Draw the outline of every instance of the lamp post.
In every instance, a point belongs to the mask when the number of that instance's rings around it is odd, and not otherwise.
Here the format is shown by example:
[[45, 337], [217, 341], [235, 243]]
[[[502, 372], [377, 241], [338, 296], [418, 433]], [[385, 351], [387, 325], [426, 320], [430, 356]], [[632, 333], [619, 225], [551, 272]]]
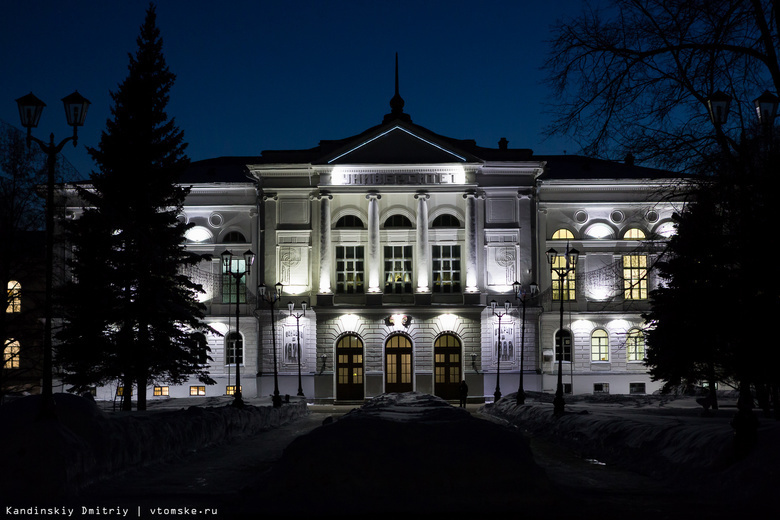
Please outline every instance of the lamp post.
[[283, 289], [283, 284], [278, 282], [273, 293], [268, 293], [265, 285], [263, 284], [258, 287], [258, 291], [260, 299], [267, 303], [270, 307], [271, 313], [271, 327], [272, 335], [273, 357], [274, 391], [272, 398], [272, 403], [274, 408], [281, 407], [282, 402], [278, 386], [278, 378], [276, 344], [276, 336], [274, 314], [274, 305], [281, 297]]
[[[559, 340], [558, 342], [559, 350], [556, 354], [558, 357], [558, 368], [556, 394], [553, 402], [555, 414], [562, 414], [565, 406], [562, 377], [562, 363], [564, 355], [563, 335], [564, 297], [564, 285], [568, 288], [568, 282], [567, 277], [569, 273], [575, 270], [578, 259], [579, 253], [576, 249], [570, 248], [568, 244], [566, 251], [563, 255], [559, 255], [555, 249], [551, 248], [546, 253], [547, 258], [551, 268], [551, 273], [555, 273], [558, 277], [559, 284], [560, 316]], [[555, 267], [557, 259], [561, 257], [565, 258], [566, 266]]]
[[60, 143], [55, 145], [53, 132], [50, 135], [49, 144], [31, 135], [32, 129], [38, 125], [45, 103], [31, 93], [16, 99], [22, 126], [27, 129], [27, 146], [31, 147], [31, 142], [36, 142], [47, 157], [47, 192], [45, 212], [45, 256], [46, 260], [45, 271], [45, 298], [43, 352], [42, 398], [42, 416], [54, 418], [54, 405], [52, 383], [52, 340], [51, 336], [53, 307], [53, 259], [54, 207], [54, 180], [57, 156], [67, 142], [72, 140], [74, 148], [78, 143], [77, 128], [83, 125], [90, 102], [76, 91], [62, 99], [66, 116], [67, 124], [73, 127], [73, 135], [64, 139]]
[[503, 316], [509, 313], [512, 304], [507, 300], [504, 305], [504, 312], [496, 312], [497, 306], [497, 302], [493, 299], [491, 302], [491, 307], [493, 315], [498, 317], [498, 330], [497, 375], [496, 386], [494, 394], [494, 402], [498, 402], [502, 395], [500, 389], [500, 373], [501, 351], [500, 347], [501, 345], [501, 323]]
[[[244, 262], [244, 269], [233, 268], [233, 255], [229, 250], [225, 250], [221, 255], [223, 267], [223, 273], [230, 275], [235, 279], [236, 287], [236, 291], [235, 295], [236, 301], [236, 305], [235, 309], [236, 315], [236, 344], [240, 339], [240, 329], [239, 325], [240, 313], [240, 281], [244, 276], [249, 277], [255, 257], [254, 253], [250, 250], [246, 251], [243, 256]], [[233, 406], [240, 408], [244, 405], [242, 398], [240, 372], [240, 365], [238, 357], [237, 348], [235, 348], [233, 357], [236, 364], [236, 375]], [[244, 356], [243, 344], [242, 342], [241, 357], [242, 361]]]
[[526, 318], [526, 306], [527, 300], [536, 296], [538, 292], [538, 286], [535, 284], [530, 284], [528, 293], [518, 281], [517, 281], [512, 284], [515, 292], [515, 298], [521, 302], [522, 306], [522, 316], [520, 354], [520, 368], [519, 383], [517, 395], [517, 404], [522, 406], [525, 402], [524, 381], [524, 369], [523, 365], [524, 355], [524, 337]]
[[298, 377], [298, 390], [297, 395], [304, 398], [304, 393], [302, 388], [301, 369], [301, 358], [300, 335], [300, 318], [305, 316], [307, 305], [306, 301], [301, 303], [302, 313], [293, 313], [294, 309], [294, 303], [289, 301], [288, 308], [290, 317], [294, 317], [296, 320], [297, 353]]

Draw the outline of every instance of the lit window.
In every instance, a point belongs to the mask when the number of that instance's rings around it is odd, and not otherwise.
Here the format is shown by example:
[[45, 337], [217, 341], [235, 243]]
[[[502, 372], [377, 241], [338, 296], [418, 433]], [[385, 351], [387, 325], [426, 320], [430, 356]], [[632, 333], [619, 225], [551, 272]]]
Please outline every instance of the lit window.
[[10, 280], [7, 285], [7, 306], [6, 313], [16, 313], [21, 311], [21, 286], [18, 281]]
[[442, 214], [435, 218], [432, 223], [432, 227], [435, 228], [447, 227], [448, 228], [456, 227], [460, 227], [460, 222], [457, 217], [451, 214]]
[[[120, 386], [118, 388], [117, 386], [116, 396], [120, 396], [118, 397], [124, 396], [125, 392], [124, 391], [124, 387]], [[132, 397], [132, 387], [129, 392]]]
[[623, 259], [624, 298], [627, 300], [644, 300], [648, 298], [647, 267], [647, 255], [625, 255]]
[[432, 258], [433, 292], [438, 293], [461, 293], [461, 269], [460, 246], [456, 245], [449, 246], [432, 246]]
[[7, 369], [20, 368], [19, 358], [20, 346], [19, 342], [16, 340], [10, 339], [4, 348], [4, 352], [3, 361], [4, 359], [3, 367]]
[[[224, 263], [222, 263], [222, 303], [236, 303], [237, 296], [240, 303], [246, 303], [246, 275], [241, 276], [237, 287], [235, 276], [227, 273]], [[231, 272], [245, 272], [245, 259], [234, 257], [231, 260]]]
[[411, 221], [405, 215], [396, 214], [392, 215], [385, 220], [384, 227], [387, 228], [413, 228]]
[[591, 361], [609, 361], [609, 354], [608, 335], [606, 331], [602, 329], [598, 329], [591, 334]]
[[590, 238], [599, 239], [608, 239], [614, 237], [614, 232], [612, 228], [606, 224], [598, 223], [591, 226], [586, 230], [585, 235]]
[[627, 361], [643, 361], [645, 357], [645, 344], [644, 335], [642, 331], [638, 329], [633, 329], [628, 333], [626, 343]]
[[206, 387], [204, 386], [190, 386], [190, 396], [205, 396], [206, 394]]
[[646, 238], [646, 234], [641, 229], [635, 228], [630, 228], [624, 235], [624, 240], [643, 240]]
[[569, 240], [574, 239], [574, 235], [570, 230], [561, 228], [563, 229], [559, 229], [553, 233], [552, 238], [554, 240]]
[[190, 241], [199, 243], [209, 241], [212, 237], [212, 233], [206, 228], [202, 226], [195, 226], [188, 229], [185, 233], [185, 238]]
[[364, 246], [336, 246], [336, 290], [338, 294], [362, 294], [364, 291]]
[[561, 337], [563, 340], [563, 355], [562, 360], [567, 362], [571, 361], [571, 333], [568, 331], [558, 331], [555, 336], [556, 346], [555, 350], [556, 362], [561, 356]]
[[356, 228], [361, 229], [365, 228], [363, 221], [357, 216], [353, 215], [345, 215], [338, 219], [335, 226], [337, 228]]
[[236, 332], [232, 332], [227, 335], [225, 347], [227, 351], [227, 355], [226, 357], [228, 365], [235, 365], [237, 359], [239, 364], [243, 364], [243, 340], [240, 334]]
[[[227, 385], [226, 388], [226, 394], [229, 395], [235, 395], [236, 390], [236, 386], [234, 385]], [[243, 388], [241, 385], [239, 388], [242, 393], [243, 393]]]
[[567, 259], [566, 255], [557, 255], [553, 261], [552, 282], [552, 292], [553, 300], [560, 301], [561, 297], [565, 300], [574, 300], [576, 296], [576, 284], [575, 269], [568, 270], [568, 273], [562, 276], [557, 273], [567, 269]]
[[385, 282], [385, 293], [412, 293], [412, 246], [384, 246]]
[[168, 396], [169, 394], [169, 387], [167, 386], [155, 386], [153, 390], [153, 395], [156, 396]]

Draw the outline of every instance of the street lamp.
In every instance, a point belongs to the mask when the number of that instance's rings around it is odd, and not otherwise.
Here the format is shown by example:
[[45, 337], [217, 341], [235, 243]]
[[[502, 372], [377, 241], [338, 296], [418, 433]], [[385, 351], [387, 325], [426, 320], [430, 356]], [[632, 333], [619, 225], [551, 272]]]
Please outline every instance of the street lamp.
[[500, 384], [500, 373], [501, 351], [500, 347], [501, 345], [501, 323], [503, 316], [509, 313], [511, 306], [510, 302], [507, 300], [504, 305], [504, 312], [496, 312], [497, 306], [497, 302], [493, 299], [491, 302], [491, 308], [494, 316], [498, 316], [498, 328], [497, 373], [496, 388], [494, 394], [494, 402], [498, 402], [501, 397]]
[[289, 315], [296, 319], [297, 352], [298, 376], [298, 390], [297, 395], [304, 398], [304, 393], [302, 388], [301, 371], [301, 358], [300, 335], [300, 318], [305, 316], [307, 305], [306, 301], [301, 303], [302, 313], [293, 313], [294, 309], [294, 302], [289, 302], [288, 305]]
[[73, 127], [73, 135], [64, 139], [58, 144], [54, 144], [54, 134], [50, 133], [49, 144], [31, 135], [32, 129], [38, 125], [45, 103], [31, 93], [16, 99], [22, 126], [27, 129], [27, 146], [30, 147], [33, 140], [47, 157], [47, 193], [45, 213], [45, 246], [46, 250], [45, 281], [45, 308], [43, 350], [42, 415], [46, 417], [54, 417], [54, 405], [52, 385], [52, 341], [51, 337], [53, 306], [53, 258], [54, 206], [54, 180], [57, 156], [67, 142], [72, 140], [74, 148], [78, 142], [77, 128], [83, 125], [90, 102], [76, 91], [62, 99], [66, 116], [67, 124]]
[[[236, 342], [240, 341], [240, 329], [239, 325], [240, 309], [240, 280], [246, 276], [248, 279], [255, 256], [251, 250], [247, 250], [243, 255], [244, 263], [244, 269], [239, 269], [237, 264], [235, 270], [233, 267], [233, 255], [229, 250], [225, 250], [221, 255], [223, 267], [223, 273], [233, 276], [236, 284], [236, 293], [235, 291], [236, 305], [235, 309], [236, 315]], [[238, 356], [237, 347], [234, 351], [234, 360], [236, 364], [236, 376], [233, 406], [240, 408], [244, 405], [242, 398], [240, 374], [241, 371]], [[241, 358], [243, 361], [244, 353], [243, 344], [242, 342]]]
[[[564, 285], [568, 289], [568, 282], [567, 277], [569, 273], [575, 270], [578, 259], [579, 253], [576, 249], [570, 248], [568, 244], [566, 251], [563, 255], [559, 255], [555, 249], [551, 248], [546, 253], [547, 258], [551, 268], [551, 273], [555, 273], [558, 277], [558, 284], [560, 304], [560, 322], [558, 348], [558, 368], [556, 394], [554, 400], [554, 414], [563, 414], [565, 405], [562, 378], [562, 364], [564, 353], [563, 337], [564, 295]], [[565, 258], [566, 265], [558, 267], [556, 265], [558, 258]]]
[[526, 318], [526, 304], [528, 299], [533, 298], [538, 294], [538, 285], [532, 283], [529, 287], [528, 293], [517, 280], [513, 284], [513, 288], [515, 292], [515, 298], [521, 302], [522, 306], [521, 344], [520, 351], [520, 370], [519, 383], [517, 395], [517, 404], [522, 406], [525, 402], [524, 381], [524, 369], [523, 365], [524, 355], [524, 337]]
[[272, 403], [274, 408], [281, 407], [282, 402], [278, 386], [278, 378], [276, 344], [276, 336], [274, 314], [274, 305], [281, 297], [283, 289], [283, 284], [279, 281], [275, 286], [274, 292], [268, 293], [265, 285], [263, 284], [258, 287], [259, 298], [270, 306], [271, 314], [271, 327], [272, 335], [273, 357], [274, 391], [272, 398]]

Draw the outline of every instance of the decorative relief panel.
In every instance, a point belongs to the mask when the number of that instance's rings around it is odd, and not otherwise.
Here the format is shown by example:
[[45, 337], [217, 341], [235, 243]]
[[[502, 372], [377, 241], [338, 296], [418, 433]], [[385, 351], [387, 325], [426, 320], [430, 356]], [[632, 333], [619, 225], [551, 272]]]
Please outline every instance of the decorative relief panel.
[[310, 224], [310, 204], [308, 199], [294, 199], [280, 198], [278, 202], [278, 220], [280, 224]]
[[278, 264], [277, 269], [279, 281], [286, 286], [309, 286], [309, 248], [304, 246], [280, 246], [278, 249]]
[[306, 329], [304, 325], [300, 325], [300, 338], [296, 338], [298, 328], [296, 324], [283, 324], [282, 347], [282, 361], [283, 365], [293, 365], [297, 367], [298, 361], [298, 340], [300, 342], [301, 367], [306, 365], [305, 345]]
[[492, 357], [494, 362], [510, 362], [514, 361], [514, 323], [509, 320], [506, 321], [502, 320], [500, 330], [497, 320], [492, 327]]

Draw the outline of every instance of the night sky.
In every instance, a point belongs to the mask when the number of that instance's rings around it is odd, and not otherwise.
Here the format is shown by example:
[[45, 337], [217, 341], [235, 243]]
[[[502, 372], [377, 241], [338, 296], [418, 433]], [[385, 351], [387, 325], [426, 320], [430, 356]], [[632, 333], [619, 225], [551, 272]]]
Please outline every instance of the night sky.
[[[584, 3], [579, 0], [509, 1], [404, 0], [400, 1], [241, 1], [159, 0], [157, 10], [166, 61], [177, 77], [167, 110], [184, 132], [191, 160], [234, 155], [257, 155], [267, 149], [302, 149], [316, 146], [321, 139], [343, 139], [382, 122], [394, 90], [394, 53], [399, 52], [401, 94], [414, 123], [451, 138], [474, 139], [481, 146], [496, 147], [500, 138], [507, 137], [510, 147], [530, 148], [539, 154], [577, 153], [577, 145], [565, 138], [542, 140], [541, 131], [547, 120], [547, 104], [554, 102], [541, 82], [545, 74], [539, 69], [548, 53], [551, 25], [556, 18], [576, 14]], [[0, 119], [21, 129], [15, 99], [31, 91], [47, 104], [35, 135], [45, 140], [52, 131], [57, 142], [70, 134], [60, 99], [76, 89], [92, 102], [77, 150], [68, 144], [63, 153], [85, 179], [95, 167], [84, 146], [96, 146], [112, 106], [109, 94], [127, 75], [128, 53], [135, 53], [137, 37], [149, 2], [132, 0], [8, 0], [0, 3]]]

